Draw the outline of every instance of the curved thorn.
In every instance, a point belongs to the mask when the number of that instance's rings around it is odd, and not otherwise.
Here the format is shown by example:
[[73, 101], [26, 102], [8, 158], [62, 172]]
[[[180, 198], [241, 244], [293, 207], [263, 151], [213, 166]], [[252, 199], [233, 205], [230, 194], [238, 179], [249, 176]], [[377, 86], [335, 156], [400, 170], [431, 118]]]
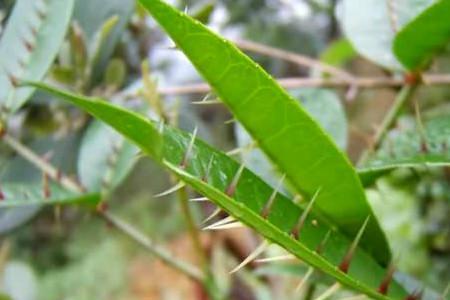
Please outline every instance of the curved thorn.
[[320, 295], [314, 300], [324, 300], [330, 297], [331, 296], [340, 289], [341, 286], [340, 283], [337, 282], [334, 284]]
[[313, 267], [309, 267], [306, 273], [301, 280], [295, 289], [295, 293], [297, 294], [301, 291], [303, 287], [312, 275], [314, 273], [314, 269]]
[[368, 216], [359, 230], [354, 240], [347, 251], [342, 261], [339, 266], [339, 268], [342, 272], [347, 273], [349, 269], [351, 261], [355, 252], [359, 242], [363, 234], [370, 219], [370, 216]]
[[238, 271], [247, 265], [252, 261], [266, 250], [269, 245], [269, 241], [265, 240], [251, 253], [237, 266], [232, 270], [228, 273], [231, 274], [232, 274]]
[[307, 206], [303, 212], [298, 222], [292, 231], [292, 235], [296, 238], [294, 239], [298, 239], [301, 231], [308, 216], [314, 204], [314, 203], [318, 196], [321, 190], [321, 188], [319, 188], [315, 193], [312, 198], [309, 202]]
[[182, 188], [186, 185], [184, 182], [180, 181], [177, 184], [170, 188], [160, 193], [153, 196], [155, 198], [159, 198], [168, 195], [177, 191]]
[[265, 205], [261, 213], [261, 215], [263, 218], [267, 218], [271, 210], [273, 205], [275, 202], [276, 196], [278, 193], [280, 189], [285, 178], [285, 174], [283, 174], [283, 175], [278, 182], [277, 186], [276, 187], [273, 191], [271, 195]]

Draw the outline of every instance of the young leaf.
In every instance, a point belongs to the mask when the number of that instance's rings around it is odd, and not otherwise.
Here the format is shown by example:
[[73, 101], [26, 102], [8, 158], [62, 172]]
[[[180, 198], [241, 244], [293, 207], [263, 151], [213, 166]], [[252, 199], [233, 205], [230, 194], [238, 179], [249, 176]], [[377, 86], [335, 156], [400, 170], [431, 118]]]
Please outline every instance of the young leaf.
[[19, 0], [16, 3], [7, 25], [0, 41], [0, 56], [1, 60], [0, 71], [0, 105], [4, 106], [13, 112], [20, 108], [33, 93], [33, 88], [29, 87], [18, 87], [17, 84], [20, 80], [41, 80], [51, 65], [62, 43], [70, 21], [74, 4], [74, 0], [50, 0], [46, 1], [36, 0]]
[[[298, 240], [293, 238], [290, 233], [303, 213], [301, 208], [280, 193], [276, 194], [270, 209], [263, 217], [262, 212], [266, 206], [266, 202], [272, 197], [273, 189], [250, 171], [244, 168], [240, 176], [236, 176], [237, 171], [241, 168], [239, 164], [221, 152], [215, 150], [203, 142], [197, 139], [191, 145], [191, 136], [178, 130], [165, 126], [161, 130], [163, 148], [161, 156], [155, 158], [184, 180], [224, 209], [240, 221], [254, 228], [268, 239], [284, 247], [299, 258], [325, 272], [349, 287], [367, 294], [377, 299], [391, 299], [376, 292], [377, 287], [382, 280], [386, 271], [364, 250], [358, 249], [353, 257], [348, 275], [340, 271], [336, 266], [340, 263], [351, 243], [349, 239], [338, 231], [334, 230], [325, 220], [311, 212], [306, 219]], [[144, 132], [144, 126], [153, 127], [158, 126], [149, 121], [143, 122], [141, 116], [113, 105], [105, 101], [77, 96], [63, 92], [42, 84], [35, 85], [91, 112], [105, 111], [109, 113], [99, 114], [99, 118], [121, 132], [129, 139], [140, 146], [145, 153], [160, 153], [151, 147], [160, 148], [159, 144], [142, 143], [140, 135], [132, 134], [127, 128]], [[394, 282], [389, 290], [389, 297], [401, 299], [405, 294], [401, 287]], [[330, 237], [320, 252], [316, 251], [318, 247], [331, 231]], [[183, 171], [180, 164], [185, 160], [187, 148], [191, 148], [189, 158], [183, 166]], [[117, 121], [125, 118], [129, 123]], [[235, 185], [231, 183], [239, 178]]]
[[367, 202], [363, 189], [355, 171], [348, 160], [306, 111], [261, 68], [229, 42], [210, 31], [199, 22], [182, 13], [160, 0], [140, 0], [142, 4], [154, 17], [212, 86], [220, 98], [230, 109], [238, 120], [253, 137], [259, 146], [276, 165], [297, 190], [309, 198], [320, 188], [323, 189], [317, 200], [316, 208], [350, 236], [354, 236], [366, 217], [370, 215], [371, 219], [367, 229], [367, 234], [360, 243], [384, 265], [390, 261], [390, 251], [385, 237]]
[[104, 189], [110, 190], [120, 184], [132, 169], [137, 159], [138, 148], [125, 139], [110, 127], [99, 121], [93, 121], [87, 129], [82, 140], [77, 164], [78, 172], [81, 182], [88, 190], [97, 191]]
[[38, 184], [5, 183], [1, 186], [3, 198], [0, 202], [0, 209], [8, 208], [29, 206], [52, 205], [81, 204], [86, 204], [93, 207], [100, 201], [100, 195], [95, 193], [87, 194], [79, 194], [70, 192], [56, 184], [51, 184], [49, 187], [50, 194], [45, 197], [42, 185]]
[[415, 71], [420, 69], [426, 67], [436, 53], [447, 45], [450, 40], [450, 24], [449, 20], [450, 12], [450, 1], [441, 0], [435, 3], [424, 11], [402, 29], [395, 37], [393, 46], [394, 52], [401, 63], [407, 68]]

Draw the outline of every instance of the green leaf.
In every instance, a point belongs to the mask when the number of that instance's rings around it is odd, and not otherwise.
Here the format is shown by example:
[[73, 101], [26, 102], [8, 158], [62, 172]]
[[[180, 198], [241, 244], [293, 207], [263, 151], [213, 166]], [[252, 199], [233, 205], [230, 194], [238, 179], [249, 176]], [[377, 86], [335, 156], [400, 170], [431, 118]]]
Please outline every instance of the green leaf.
[[[289, 92], [303, 105], [305, 109], [321, 126], [333, 139], [336, 144], [345, 151], [347, 144], [347, 121], [344, 109], [336, 93], [323, 89], [297, 89]], [[273, 166], [259, 149], [246, 150], [241, 153], [241, 157], [244, 163], [254, 172], [265, 180], [273, 185], [277, 183], [279, 176], [276, 176], [277, 173]], [[235, 133], [238, 146], [244, 148], [252, 146], [253, 140], [239, 123], [235, 128]]]
[[7, 25], [0, 41], [0, 58], [1, 62], [0, 75], [0, 105], [6, 106], [13, 112], [20, 108], [32, 94], [34, 89], [30, 87], [23, 87], [17, 88], [11, 80], [12, 76], [17, 80], [32, 80], [37, 81], [43, 78], [53, 62], [64, 39], [71, 17], [74, 4], [74, 0], [50, 0], [46, 1], [26, 0], [18, 0], [16, 3]]
[[78, 160], [78, 172], [81, 182], [88, 190], [97, 191], [104, 189], [111, 190], [122, 182], [132, 169], [137, 159], [138, 148], [125, 139], [110, 127], [99, 121], [93, 121], [87, 129], [82, 140]]
[[228, 106], [235, 116], [256, 141], [258, 145], [275, 164], [298, 191], [309, 198], [321, 188], [315, 207], [335, 224], [350, 236], [354, 236], [367, 216], [371, 216], [366, 235], [361, 244], [382, 263], [387, 264], [390, 259], [390, 251], [385, 237], [367, 202], [363, 189], [355, 171], [347, 158], [341, 152], [308, 113], [259, 66], [226, 40], [218, 36], [195, 20], [159, 0], [140, 0], [148, 10], [211, 85], [222, 101]]
[[[336, 266], [341, 262], [351, 242], [347, 237], [332, 227], [318, 215], [310, 214], [301, 233], [300, 241], [295, 240], [289, 233], [297, 223], [302, 212], [300, 207], [280, 193], [277, 194], [273, 206], [267, 219], [262, 218], [260, 214], [272, 193], [273, 189], [250, 171], [245, 168], [232, 199], [224, 194], [240, 165], [221, 152], [217, 151], [200, 140], [196, 139], [185, 172], [176, 166], [183, 161], [191, 139], [190, 135], [164, 125], [160, 132], [163, 140], [162, 158], [158, 155], [157, 160], [199, 191], [209, 197], [215, 203], [239, 220], [255, 229], [268, 239], [280, 245], [301, 259], [335, 278], [347, 286], [372, 296], [376, 299], [390, 299], [375, 292], [376, 288], [383, 279], [385, 271], [368, 253], [361, 249], [356, 250], [348, 276], [340, 272]], [[105, 101], [73, 95], [63, 92], [42, 84], [34, 84], [45, 90], [60, 96], [64, 99], [90, 111], [108, 111], [108, 113], [99, 114], [99, 118], [125, 134], [127, 138], [139, 145], [144, 152], [149, 153], [160, 152], [150, 149], [155, 146], [159, 148], [159, 144], [142, 143], [140, 135], [130, 134], [124, 127], [131, 127], [142, 132], [145, 126], [155, 128], [155, 123], [148, 121], [144, 125], [141, 116], [113, 105]], [[401, 299], [404, 295], [403, 289], [394, 282], [390, 290], [390, 296]], [[314, 251], [328, 233], [332, 232], [321, 256]], [[200, 179], [204, 177], [211, 159], [212, 164], [205, 182]], [[128, 123], [116, 121], [121, 119], [127, 119]]]
[[97, 98], [90, 98], [87, 100], [67, 92], [62, 91], [40, 83], [28, 83], [31, 85], [47, 91], [66, 100], [88, 112], [100, 120], [115, 120], [112, 122], [107, 122], [120, 133], [136, 144], [147, 154], [158, 160], [161, 154], [162, 148], [162, 140], [161, 136], [150, 121], [140, 115], [116, 106], [110, 105], [104, 100]]
[[447, 114], [432, 119], [426, 122], [423, 129], [415, 122], [410, 119], [404, 119], [398, 127], [390, 131], [380, 148], [359, 171], [362, 180], [368, 183], [372, 183], [375, 179], [389, 171], [396, 168], [407, 167], [437, 167], [450, 166], [450, 118]]
[[[366, 0], [362, 5], [360, 0], [344, 0], [338, 12], [339, 20], [346, 36], [359, 53], [370, 60], [388, 69], [402, 70], [403, 68], [396, 58], [392, 50], [392, 45], [395, 34], [395, 30], [392, 25], [388, 1], [370, 0]], [[399, 0], [395, 2], [393, 14], [397, 26], [401, 28], [408, 22], [436, 0]]]
[[49, 190], [50, 194], [48, 196], [44, 196], [43, 186], [39, 184], [32, 184], [10, 183], [2, 183], [2, 191], [4, 199], [0, 200], [0, 208], [10, 208], [30, 206], [49, 205], [83, 204], [94, 206], [100, 201], [100, 196], [94, 193], [82, 194], [71, 192], [56, 184], [49, 184]]
[[450, 12], [450, 1], [441, 0], [435, 3], [424, 11], [402, 29], [395, 37], [393, 48], [396, 56], [403, 65], [410, 70], [418, 70], [426, 67], [437, 52], [443, 49], [450, 41], [450, 24], [449, 20]]

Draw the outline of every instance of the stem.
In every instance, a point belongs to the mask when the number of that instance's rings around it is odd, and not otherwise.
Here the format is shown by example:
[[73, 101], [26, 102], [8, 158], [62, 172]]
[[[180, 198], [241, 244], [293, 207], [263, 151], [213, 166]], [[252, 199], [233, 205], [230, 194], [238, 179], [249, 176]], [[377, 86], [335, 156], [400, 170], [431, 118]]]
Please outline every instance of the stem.
[[[301, 78], [296, 77], [292, 78], [285, 78], [277, 79], [278, 83], [283, 87], [288, 89], [304, 87], [325, 87], [336, 88], [340, 87], [345, 88], [351, 87], [360, 88], [374, 88], [397, 87], [401, 87], [405, 85], [405, 82], [403, 78], [380, 77], [358, 77], [351, 80], [339, 78]], [[212, 90], [209, 85], [205, 83], [198, 84], [186, 85], [181, 86], [165, 87], [159, 89], [158, 92], [163, 95], [200, 94], [208, 93]], [[422, 77], [424, 86], [450, 85], [450, 75], [444, 74], [427, 74]]]
[[405, 103], [411, 98], [417, 88], [417, 85], [406, 85], [401, 89], [396, 98], [392, 106], [386, 116], [383, 120], [374, 137], [372, 141], [372, 145], [365, 151], [363, 153], [357, 165], [361, 165], [366, 162], [369, 156], [373, 151], [377, 150], [386, 135], [388, 131], [393, 125]]
[[[104, 210], [97, 210], [99, 216], [105, 219], [116, 228], [149, 251], [168, 265], [176, 269], [190, 278], [203, 284], [205, 280], [205, 277], [202, 272], [195, 267], [178, 259], [171, 255], [169, 251], [162, 247], [157, 245], [144, 234], [124, 221]], [[4, 134], [2, 138], [4, 142], [16, 151], [20, 155], [36, 167], [44, 172], [48, 177], [57, 182], [63, 187], [72, 192], [81, 193], [85, 192], [85, 189], [81, 185], [71, 178], [63, 174], [55, 167], [30, 149], [8, 134]]]
[[201, 244], [199, 233], [198, 229], [196, 225], [189, 206], [189, 199], [186, 187], [183, 187], [177, 191], [178, 199], [186, 224], [188, 228], [188, 231], [191, 237], [194, 249], [197, 254], [200, 261], [200, 264], [203, 270], [207, 271], [207, 263], [206, 254], [204, 249]]
[[186, 275], [192, 279], [203, 284], [204, 278], [202, 271], [193, 266], [175, 258], [168, 250], [156, 244], [151, 240], [147, 236], [130, 225], [117, 217], [106, 211], [101, 214], [101, 216], [116, 228], [149, 251], [160, 259], [169, 266], [177, 270]]

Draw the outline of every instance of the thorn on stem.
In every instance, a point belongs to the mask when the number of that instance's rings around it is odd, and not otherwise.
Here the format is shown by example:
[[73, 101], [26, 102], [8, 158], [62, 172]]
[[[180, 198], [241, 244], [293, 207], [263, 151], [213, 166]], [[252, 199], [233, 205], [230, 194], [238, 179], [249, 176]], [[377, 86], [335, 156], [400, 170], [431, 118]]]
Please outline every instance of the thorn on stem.
[[370, 219], [370, 216], [368, 216], [359, 230], [354, 240], [347, 251], [342, 261], [339, 266], [339, 268], [342, 272], [347, 273], [348, 273], [349, 268], [354, 254], [361, 238], [362, 237], [365, 230]]
[[209, 177], [212, 166], [214, 159], [214, 153], [210, 158], [208, 162], [208, 164], [204, 174], [201, 180], [204, 182], [208, 182], [208, 177]]
[[331, 234], [331, 230], [328, 230], [321, 242], [318, 244], [315, 250], [317, 254], [322, 254], [326, 244]]
[[285, 178], [285, 175], [283, 175], [280, 179], [276, 187], [273, 191], [271, 195], [265, 205], [261, 213], [261, 216], [265, 219], [267, 218], [275, 202], [276, 197], [283, 182]]
[[96, 207], [96, 211], [101, 214], [105, 213], [109, 208], [109, 206], [107, 202], [103, 200], [102, 201], [98, 203]]
[[378, 291], [380, 294], [387, 295], [390, 284], [392, 281], [395, 270], [395, 266], [394, 266], [393, 262], [391, 262], [381, 283], [379, 287], [378, 286]]
[[269, 246], [269, 242], [266, 240], [264, 240], [257, 248], [244, 259], [241, 263], [228, 273], [231, 274], [232, 274], [238, 271], [247, 265], [251, 262], [257, 257], [263, 253], [267, 248]]
[[296, 225], [292, 230], [291, 234], [293, 235], [295, 239], [298, 239], [303, 228], [306, 220], [319, 194], [321, 190], [321, 188], [319, 188], [315, 193], [305, 209], [301, 215], [300, 219]]

